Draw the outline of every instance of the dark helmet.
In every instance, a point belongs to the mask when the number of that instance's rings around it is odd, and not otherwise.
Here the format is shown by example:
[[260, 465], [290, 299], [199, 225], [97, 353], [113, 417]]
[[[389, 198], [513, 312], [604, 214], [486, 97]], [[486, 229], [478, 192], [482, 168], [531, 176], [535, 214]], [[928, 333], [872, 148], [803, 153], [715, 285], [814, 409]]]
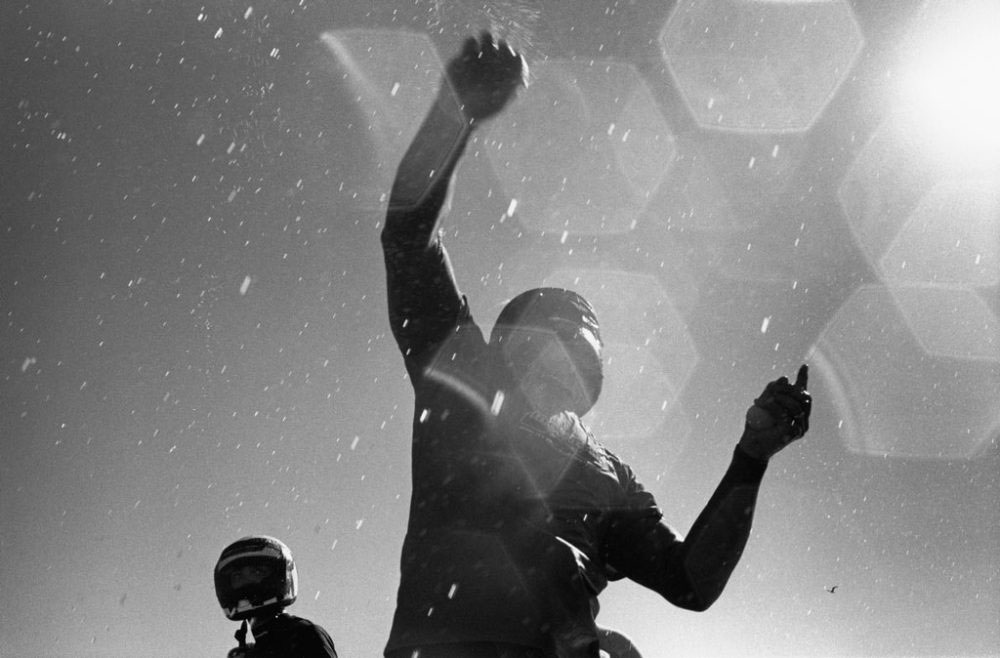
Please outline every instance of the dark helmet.
[[218, 600], [226, 616], [231, 620], [241, 620], [277, 611], [293, 603], [297, 596], [298, 581], [296, 568], [289, 548], [282, 541], [268, 536], [259, 535], [245, 537], [236, 541], [224, 549], [217, 562], [214, 572], [215, 587]]
[[[602, 355], [602, 344], [596, 314], [591, 304], [579, 294], [562, 288], [536, 288], [517, 295], [501, 311], [492, 330], [490, 344], [502, 351], [513, 330], [533, 329], [553, 333], [559, 338], [575, 365], [589, 401], [572, 410], [581, 415], [585, 414], [597, 400], [603, 384]], [[517, 364], [507, 354], [506, 363], [517, 369]]]

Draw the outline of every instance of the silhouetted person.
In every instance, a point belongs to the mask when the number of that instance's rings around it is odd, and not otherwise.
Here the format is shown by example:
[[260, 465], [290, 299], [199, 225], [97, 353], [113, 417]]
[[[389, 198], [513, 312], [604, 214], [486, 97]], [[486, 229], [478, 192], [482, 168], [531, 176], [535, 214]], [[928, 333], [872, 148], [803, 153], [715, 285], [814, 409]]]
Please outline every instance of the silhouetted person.
[[600, 655], [595, 600], [609, 580], [627, 577], [661, 594], [671, 603], [690, 610], [706, 610], [721, 593], [742, 552], [749, 533], [758, 490], [769, 457], [806, 432], [811, 404], [804, 365], [794, 386], [784, 377], [769, 384], [748, 414], [746, 429], [735, 450], [730, 466], [685, 539], [667, 525], [652, 495], [638, 482], [631, 468], [599, 443], [580, 419], [595, 403], [602, 386], [602, 340], [594, 309], [582, 296], [567, 290], [541, 287], [518, 295], [502, 310], [487, 342], [456, 282], [436, 227], [457, 164], [475, 128], [505, 107], [528, 77], [525, 61], [506, 44], [484, 33], [479, 40], [471, 38], [448, 64], [441, 91], [399, 166], [381, 239], [386, 263], [390, 323], [416, 395], [412, 432], [412, 491], [395, 614], [385, 654], [391, 658], [526, 658]]
[[[239, 645], [228, 653], [229, 658], [337, 658], [333, 640], [323, 628], [306, 619], [287, 614], [284, 609], [296, 600], [298, 587], [297, 572], [290, 550], [284, 543], [273, 537], [260, 535], [245, 537], [228, 546], [219, 557], [214, 572], [216, 595], [227, 619], [244, 622], [236, 635]], [[254, 640], [253, 644], [246, 643], [248, 621]]]

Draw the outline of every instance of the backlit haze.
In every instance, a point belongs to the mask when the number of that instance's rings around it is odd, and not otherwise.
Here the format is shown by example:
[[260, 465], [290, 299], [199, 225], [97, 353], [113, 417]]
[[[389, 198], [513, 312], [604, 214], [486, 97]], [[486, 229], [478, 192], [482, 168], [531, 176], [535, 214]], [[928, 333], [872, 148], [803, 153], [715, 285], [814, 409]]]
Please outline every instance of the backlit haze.
[[215, 601], [211, 573], [222, 547], [247, 533], [275, 534], [291, 547], [300, 571], [300, 597], [290, 610], [327, 628], [342, 658], [381, 655], [391, 622], [408, 501], [412, 390], [389, 330], [379, 233], [395, 168], [437, 91], [443, 66], [467, 36], [490, 28], [525, 54], [531, 85], [469, 144], [443, 231], [462, 291], [487, 332], [506, 299], [531, 286], [575, 288], [595, 304], [607, 346], [605, 394], [586, 419], [599, 440], [630, 463], [678, 530], [685, 533], [719, 481], [742, 429], [744, 411], [768, 381], [809, 363], [814, 409], [809, 436], [774, 458], [765, 477], [750, 545], [720, 601], [704, 614], [681, 611], [629, 581], [613, 583], [603, 596], [599, 622], [629, 635], [647, 658], [705, 656], [975, 656], [1000, 652], [1000, 51], [1000, 11], [993, 2], [679, 0], [675, 2], [528, 1], [186, 0], [4, 1], [0, 7], [2, 133], [0, 183], [0, 650], [4, 656], [225, 656], [235, 630]]

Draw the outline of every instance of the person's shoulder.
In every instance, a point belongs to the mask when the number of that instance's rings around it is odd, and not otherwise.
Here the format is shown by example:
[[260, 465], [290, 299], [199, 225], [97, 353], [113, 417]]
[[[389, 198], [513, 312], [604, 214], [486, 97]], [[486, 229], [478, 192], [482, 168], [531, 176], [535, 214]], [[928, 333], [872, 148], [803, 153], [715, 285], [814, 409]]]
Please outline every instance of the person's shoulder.
[[616, 470], [622, 467], [628, 468], [624, 461], [597, 439], [588, 425], [574, 412], [566, 412], [572, 419], [578, 435], [583, 438], [589, 450], [600, 458], [605, 460], [611, 464]]
[[308, 619], [287, 613], [283, 613], [280, 617], [284, 625], [291, 627], [323, 629], [320, 625]]
[[614, 473], [615, 477], [624, 485], [634, 481], [636, 477], [631, 467], [620, 457], [597, 439], [588, 426], [575, 414], [571, 414], [580, 435], [584, 436], [588, 451], [592, 456], [591, 458], [608, 470]]
[[288, 632], [296, 637], [296, 644], [299, 650], [306, 651], [312, 651], [307, 655], [318, 655], [337, 656], [331, 636], [322, 626], [308, 619], [289, 614], [284, 612], [281, 616], [282, 624]]
[[279, 615], [278, 619], [283, 625], [290, 626], [296, 626], [303, 625], [310, 626], [315, 625], [311, 620], [284, 612]]
[[593, 438], [593, 434], [584, 426], [590, 438], [589, 447], [593, 453], [597, 454], [614, 474], [620, 485], [625, 489], [630, 490], [643, 488], [631, 466], [615, 453], [597, 440]]

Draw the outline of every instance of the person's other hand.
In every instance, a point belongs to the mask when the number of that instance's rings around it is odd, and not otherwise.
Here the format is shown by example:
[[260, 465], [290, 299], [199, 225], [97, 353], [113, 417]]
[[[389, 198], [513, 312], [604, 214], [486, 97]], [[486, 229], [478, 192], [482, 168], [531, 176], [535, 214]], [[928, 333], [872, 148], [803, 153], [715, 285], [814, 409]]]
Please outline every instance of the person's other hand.
[[808, 366], [802, 365], [799, 370], [794, 384], [790, 383], [785, 376], [769, 383], [762, 394], [747, 411], [745, 429], [738, 445], [752, 457], [763, 460], [767, 460], [792, 442], [804, 436], [808, 429], [812, 398], [807, 390]]
[[447, 64], [445, 81], [454, 95], [466, 120], [480, 121], [499, 113], [514, 96], [519, 86], [527, 86], [528, 68], [524, 58], [519, 54], [504, 40], [497, 41], [491, 33], [484, 31], [479, 38], [469, 37], [465, 42], [461, 51]]

